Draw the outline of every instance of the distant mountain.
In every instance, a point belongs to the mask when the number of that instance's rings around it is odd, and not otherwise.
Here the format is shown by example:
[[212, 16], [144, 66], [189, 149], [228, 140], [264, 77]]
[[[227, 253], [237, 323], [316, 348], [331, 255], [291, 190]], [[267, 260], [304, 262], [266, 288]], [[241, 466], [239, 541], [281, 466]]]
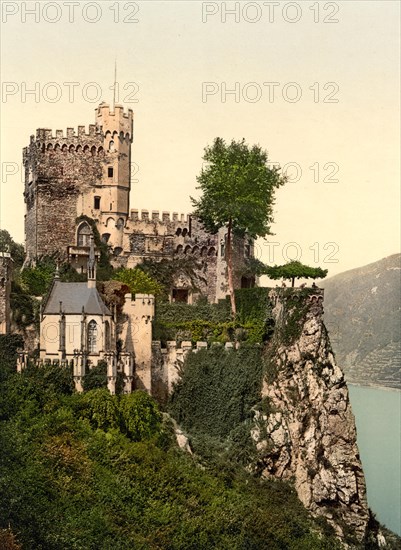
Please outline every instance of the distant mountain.
[[336, 356], [337, 362], [343, 369], [349, 382], [367, 385], [378, 385], [401, 389], [401, 254], [395, 254], [374, 263], [339, 274], [324, 281], [325, 295], [325, 321]]

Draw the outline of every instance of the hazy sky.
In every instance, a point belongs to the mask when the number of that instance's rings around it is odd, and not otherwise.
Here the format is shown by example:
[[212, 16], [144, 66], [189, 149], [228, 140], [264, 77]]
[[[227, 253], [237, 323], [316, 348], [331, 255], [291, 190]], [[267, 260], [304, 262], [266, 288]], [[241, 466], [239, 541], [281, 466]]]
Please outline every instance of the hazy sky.
[[[94, 107], [102, 100], [111, 101], [115, 57], [117, 58], [120, 101], [135, 112], [133, 158], [136, 164], [130, 207], [185, 212], [190, 210], [189, 196], [196, 194], [196, 176], [201, 169], [203, 148], [217, 136], [256, 142], [268, 150], [271, 161], [287, 167], [292, 180], [277, 193], [275, 222], [270, 261], [280, 263], [302, 252], [302, 262], [329, 268], [329, 275], [363, 265], [399, 251], [400, 225], [399, 149], [399, 113], [400, 79], [399, 38], [400, 3], [396, 1], [296, 2], [203, 2], [199, 1], [81, 2], [2, 2], [2, 36], [1, 227], [7, 229], [17, 241], [22, 241], [24, 208], [21, 169], [22, 150], [38, 127], [61, 129], [94, 123]], [[269, 261], [269, 247], [260, 241], [260, 258]]]

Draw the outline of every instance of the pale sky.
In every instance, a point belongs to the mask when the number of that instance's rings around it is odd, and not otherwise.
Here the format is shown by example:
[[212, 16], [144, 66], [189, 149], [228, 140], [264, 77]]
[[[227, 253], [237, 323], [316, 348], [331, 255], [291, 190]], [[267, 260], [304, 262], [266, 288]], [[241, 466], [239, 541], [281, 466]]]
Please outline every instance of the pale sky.
[[[34, 9], [35, 2], [9, 2], [2, 0], [1, 76], [3, 81], [1, 111], [1, 228], [7, 229], [17, 241], [23, 241], [23, 182], [21, 176], [22, 148], [29, 143], [29, 137], [38, 127], [61, 129], [94, 123], [94, 109], [101, 100], [111, 101], [115, 57], [117, 61], [121, 103], [135, 111], [133, 159], [137, 167], [131, 195], [131, 208], [190, 212], [190, 195], [196, 195], [196, 176], [201, 169], [203, 148], [219, 135], [227, 140], [245, 138], [249, 144], [258, 143], [269, 151], [270, 160], [283, 166], [291, 162], [288, 174], [301, 179], [287, 183], [277, 194], [273, 241], [279, 244], [270, 250], [262, 240], [259, 244], [259, 258], [279, 265], [302, 251], [302, 262], [327, 268], [330, 275], [375, 261], [400, 250], [399, 121], [400, 74], [399, 41], [400, 5], [398, 1], [288, 2], [204, 2], [199, 1], [95, 2], [37, 2], [36, 14], [23, 13]], [[74, 97], [69, 91], [68, 83], [76, 82]], [[37, 96], [25, 92], [36, 88]]]

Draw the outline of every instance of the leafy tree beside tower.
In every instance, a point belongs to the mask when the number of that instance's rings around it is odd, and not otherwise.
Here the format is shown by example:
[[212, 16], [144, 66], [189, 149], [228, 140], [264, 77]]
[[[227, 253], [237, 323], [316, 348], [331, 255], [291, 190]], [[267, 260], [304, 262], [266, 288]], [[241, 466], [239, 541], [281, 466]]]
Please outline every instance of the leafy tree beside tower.
[[198, 217], [208, 231], [215, 233], [222, 227], [227, 227], [226, 256], [228, 275], [228, 281], [232, 313], [236, 315], [236, 309], [233, 278], [233, 264], [232, 259], [233, 233], [240, 236], [247, 234], [250, 238], [264, 237], [271, 234], [271, 226], [273, 220], [274, 191], [286, 182], [286, 177], [281, 174], [279, 168], [268, 166], [268, 153], [258, 145], [249, 146], [244, 139], [227, 144], [222, 138], [216, 138], [211, 146], [206, 147], [203, 158], [205, 165], [197, 179], [202, 195], [199, 200], [191, 199], [195, 210], [194, 214]]

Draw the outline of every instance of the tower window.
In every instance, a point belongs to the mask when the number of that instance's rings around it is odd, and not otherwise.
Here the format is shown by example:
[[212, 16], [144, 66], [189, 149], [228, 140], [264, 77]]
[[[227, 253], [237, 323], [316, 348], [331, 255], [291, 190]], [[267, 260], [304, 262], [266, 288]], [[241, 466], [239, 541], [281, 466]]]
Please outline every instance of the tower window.
[[90, 246], [90, 237], [92, 236], [92, 232], [88, 224], [84, 222], [79, 226], [77, 236], [77, 242], [78, 246]]
[[108, 177], [111, 178], [113, 177], [114, 171], [113, 167], [108, 167]]
[[97, 324], [95, 320], [91, 320], [88, 326], [88, 349], [89, 353], [96, 353], [97, 349]]
[[95, 196], [94, 199], [94, 209], [100, 209], [100, 203], [101, 197], [97, 196]]

